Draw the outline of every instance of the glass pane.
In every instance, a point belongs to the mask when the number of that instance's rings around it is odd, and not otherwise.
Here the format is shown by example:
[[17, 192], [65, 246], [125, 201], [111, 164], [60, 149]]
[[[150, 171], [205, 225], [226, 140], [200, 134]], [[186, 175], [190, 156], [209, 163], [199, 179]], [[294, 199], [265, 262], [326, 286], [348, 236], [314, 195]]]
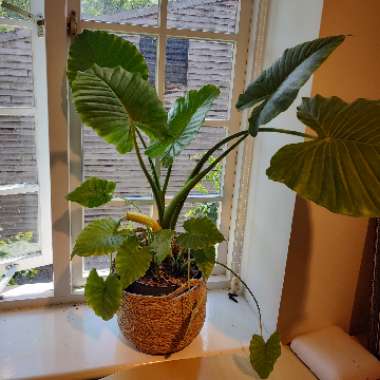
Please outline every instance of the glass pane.
[[239, 11], [239, 0], [195, 0], [191, 1], [187, 0], [170, 0], [168, 6], [168, 18], [167, 23], [169, 28], [200, 30], [207, 31], [229, 33], [235, 33], [237, 29], [237, 18]]
[[210, 202], [202, 203], [195, 203], [189, 202], [185, 203], [183, 210], [182, 210], [177, 223], [177, 228], [176, 226], [177, 231], [183, 231], [183, 223], [188, 219], [194, 217], [206, 216], [210, 218], [213, 222], [219, 225], [220, 216], [221, 208], [221, 202], [214, 202]]
[[124, 23], [136, 25], [154, 26], [158, 24], [158, 17], [159, 11], [158, 0], [81, 0], [81, 18], [85, 20], [92, 20], [113, 23]]
[[36, 156], [35, 135], [34, 137], [35, 129], [34, 118], [30, 116], [0, 116], [0, 185], [19, 184], [37, 184], [37, 167]]
[[147, 63], [149, 70], [149, 81], [151, 85], [155, 85], [156, 66], [157, 46], [157, 38], [149, 36], [143, 35], [130, 35], [115, 33], [120, 37], [125, 39], [134, 44], [143, 55]]
[[222, 90], [220, 95], [216, 100], [212, 108], [207, 117], [210, 119], [227, 119], [230, 107], [230, 89], [234, 51], [234, 44], [227, 42], [219, 42], [204, 40], [169, 38], [167, 41], [166, 54], [166, 65], [165, 102], [168, 109], [178, 96], [182, 96], [188, 89], [198, 89], [207, 84], [213, 84], [218, 86]]
[[[109, 206], [91, 209], [85, 209], [84, 214], [85, 224], [87, 224], [94, 220], [101, 218], [108, 217], [112, 218], [117, 219], [121, 218], [128, 210], [140, 212], [147, 215], [151, 215], [152, 210], [152, 206], [148, 205], [128, 206], [121, 207], [121, 206], [110, 205], [112, 206]], [[109, 256], [95, 256], [91, 257], [84, 258], [84, 271], [89, 271], [93, 268], [96, 268], [98, 270], [108, 270], [110, 266]]]
[[[168, 195], [172, 195], [177, 192], [183, 185], [200, 158], [206, 151], [226, 136], [226, 132], [224, 128], [220, 127], [211, 127], [203, 126], [198, 134], [191, 144], [175, 159], [168, 188]], [[194, 189], [191, 193], [193, 195], [216, 194], [218, 195], [222, 193], [223, 167], [223, 164], [220, 164], [198, 185]], [[212, 162], [213, 157], [217, 157], [223, 151], [220, 148], [211, 158], [210, 162]], [[166, 174], [166, 169], [162, 167], [162, 183]]]
[[[25, 11], [30, 12], [31, 8], [31, 0], [7, 0], [7, 3], [14, 5], [21, 9]], [[25, 19], [25, 17], [21, 15], [20, 14], [10, 10], [8, 10], [2, 7], [0, 7], [0, 15], [1, 17], [5, 17], [21, 19]]]
[[[144, 197], [151, 196], [151, 192], [150, 187], [139, 165], [135, 152], [133, 151], [127, 154], [122, 155], [118, 153], [113, 145], [107, 143], [95, 133], [92, 129], [86, 127], [82, 129], [83, 137], [83, 173], [84, 179], [93, 176], [115, 181], [117, 184], [115, 197], [137, 196]], [[147, 159], [144, 157], [146, 165], [148, 165]]]
[[[39, 259], [41, 256], [41, 249], [39, 241], [38, 226], [38, 197], [37, 193], [29, 193], [27, 194], [5, 195], [0, 196], [0, 277], [7, 276], [8, 281], [5, 288], [1, 290], [0, 299], [8, 299], [21, 296], [34, 296], [41, 295], [50, 291], [53, 289], [53, 277], [52, 264], [41, 267], [34, 267], [31, 261], [26, 267], [24, 259]], [[10, 264], [18, 264], [17, 270], [14, 274], [8, 270]]]
[[0, 106], [6, 107], [17, 106], [34, 106], [33, 83], [32, 50], [31, 30], [23, 28], [3, 26], [0, 27]]

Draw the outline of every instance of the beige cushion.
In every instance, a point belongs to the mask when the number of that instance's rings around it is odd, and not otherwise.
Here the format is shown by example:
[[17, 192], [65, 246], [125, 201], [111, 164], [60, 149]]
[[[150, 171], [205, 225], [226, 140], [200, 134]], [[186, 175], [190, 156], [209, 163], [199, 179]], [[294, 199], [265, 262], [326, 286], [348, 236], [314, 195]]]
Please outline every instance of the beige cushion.
[[348, 335], [340, 328], [333, 326], [319, 331], [299, 336], [291, 342], [291, 348], [293, 351], [320, 380], [376, 380], [380, 379], [380, 362], [364, 348], [353, 338]]

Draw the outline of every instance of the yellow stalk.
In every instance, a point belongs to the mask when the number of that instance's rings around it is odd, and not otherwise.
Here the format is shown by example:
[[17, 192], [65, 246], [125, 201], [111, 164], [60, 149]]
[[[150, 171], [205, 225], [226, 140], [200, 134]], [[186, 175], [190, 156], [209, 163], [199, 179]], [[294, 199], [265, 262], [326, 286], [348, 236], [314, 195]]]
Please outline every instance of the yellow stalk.
[[156, 232], [162, 229], [159, 223], [155, 220], [147, 215], [135, 212], [127, 212], [126, 215], [125, 219], [131, 221], [144, 225], [151, 228], [154, 232]]

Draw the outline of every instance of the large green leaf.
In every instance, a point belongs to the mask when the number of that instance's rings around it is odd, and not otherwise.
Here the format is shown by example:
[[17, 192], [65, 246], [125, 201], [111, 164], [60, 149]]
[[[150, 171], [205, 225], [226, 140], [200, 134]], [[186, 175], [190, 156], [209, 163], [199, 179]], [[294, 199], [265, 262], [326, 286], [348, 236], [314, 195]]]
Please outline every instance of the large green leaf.
[[77, 238], [75, 244], [72, 254], [72, 257], [76, 255], [85, 257], [95, 255], [103, 255], [115, 252], [125, 239], [126, 237], [125, 233], [117, 231], [119, 223], [111, 218], [105, 218], [96, 220], [87, 225], [81, 232]]
[[91, 208], [98, 207], [102, 205], [107, 203], [112, 200], [112, 196], [116, 186], [115, 182], [102, 179], [95, 177], [90, 177], [78, 187], [73, 191], [66, 195], [66, 199], [71, 201], [76, 202], [85, 207]]
[[123, 288], [126, 288], [135, 281], [144, 275], [148, 269], [152, 260], [152, 256], [150, 253], [149, 247], [141, 247], [138, 242], [137, 238], [134, 236], [130, 236], [118, 250], [115, 262], [117, 272], [120, 276]]
[[154, 234], [153, 239], [151, 244], [151, 248], [154, 253], [154, 259], [157, 264], [161, 264], [172, 252], [172, 242], [174, 235], [174, 231], [167, 229], [162, 229]]
[[215, 250], [215, 246], [211, 246], [200, 250], [196, 250], [192, 251], [192, 254], [195, 260], [197, 266], [202, 272], [204, 278], [207, 279], [211, 275], [213, 268], [215, 264], [216, 253]]
[[273, 180], [284, 183], [303, 197], [325, 207], [333, 212], [355, 216], [375, 217], [380, 215], [380, 101], [374, 101], [359, 99], [349, 104], [336, 97], [328, 98], [317, 96], [313, 98], [304, 98], [302, 104], [298, 109], [298, 118], [317, 133], [317, 138], [311, 141], [287, 145], [278, 151], [272, 158], [270, 167], [267, 171], [267, 175]]
[[103, 138], [108, 142], [115, 145], [119, 153], [126, 153], [133, 148], [132, 129], [137, 127], [159, 139], [165, 138], [167, 132], [166, 123], [166, 112], [154, 89], [138, 74], [130, 73], [121, 67], [113, 68], [103, 68], [96, 65], [85, 72], [78, 72], [72, 86], [74, 103], [83, 123], [92, 128]]
[[119, 66], [132, 73], [140, 73], [143, 79], [148, 79], [148, 67], [142, 55], [134, 45], [130, 42], [113, 34], [103, 31], [97, 31], [85, 30], [75, 38], [70, 48], [68, 63], [68, 77], [71, 84], [74, 79], [78, 71], [85, 71], [89, 69], [95, 64], [101, 67], [106, 67], [113, 68]]
[[253, 335], [250, 344], [250, 359], [252, 366], [259, 376], [263, 379], [268, 378], [270, 374], [273, 370], [275, 363], [281, 354], [281, 346], [279, 333], [275, 331], [270, 337], [266, 343], [261, 335]]
[[163, 141], [156, 142], [147, 149], [146, 153], [152, 157], [162, 156], [162, 163], [166, 166], [172, 163], [173, 159], [177, 156], [189, 145], [196, 135], [203, 124], [207, 113], [210, 109], [214, 100], [219, 96], [220, 91], [215, 85], [205, 85], [199, 90], [192, 90], [186, 93], [186, 95], [177, 99], [171, 108], [168, 114], [168, 125], [170, 135]]
[[236, 106], [240, 110], [251, 107], [265, 100], [265, 104], [251, 129], [254, 131], [261, 125], [267, 123], [290, 106], [296, 97], [300, 89], [306, 82], [314, 72], [343, 41], [345, 37], [341, 35], [324, 38], [318, 39], [300, 44], [292, 48], [286, 50], [280, 59], [275, 62], [272, 66], [262, 72], [260, 76], [248, 86], [244, 93], [240, 95]]
[[119, 308], [122, 291], [121, 283], [117, 275], [113, 273], [109, 274], [105, 280], [97, 274], [96, 269], [92, 269], [85, 285], [85, 300], [98, 316], [105, 320], [110, 320]]
[[196, 249], [203, 249], [224, 241], [224, 237], [211, 220], [207, 217], [199, 217], [197, 218], [192, 218], [186, 221], [183, 226], [186, 232], [179, 235], [177, 239], [177, 243], [183, 248]]

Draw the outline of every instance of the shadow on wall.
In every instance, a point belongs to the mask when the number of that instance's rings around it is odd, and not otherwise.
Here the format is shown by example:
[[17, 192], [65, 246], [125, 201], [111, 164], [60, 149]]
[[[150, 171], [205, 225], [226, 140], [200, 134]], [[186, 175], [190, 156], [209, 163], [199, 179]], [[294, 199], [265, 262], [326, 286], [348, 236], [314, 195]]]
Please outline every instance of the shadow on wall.
[[307, 295], [307, 285], [310, 271], [311, 259], [311, 253], [310, 244], [312, 236], [310, 217], [310, 213], [307, 201], [297, 196], [293, 220], [303, 221], [302, 225], [298, 225], [296, 235], [294, 227], [292, 230], [287, 260], [287, 268], [292, 268], [292, 273], [297, 275], [287, 276], [286, 281], [284, 284], [280, 309], [281, 310], [285, 301], [286, 307], [288, 311], [280, 321], [280, 326], [281, 336], [283, 343], [289, 343], [292, 337], [292, 333], [296, 328], [298, 321], [307, 319], [305, 308], [305, 302]]
[[359, 274], [358, 283], [356, 289], [351, 321], [350, 332], [353, 335], [359, 335], [363, 338], [362, 342], [367, 346], [367, 342], [369, 330], [369, 326], [371, 289], [371, 285], [373, 274], [374, 255], [376, 232], [376, 219], [371, 219], [369, 223], [361, 265]]

